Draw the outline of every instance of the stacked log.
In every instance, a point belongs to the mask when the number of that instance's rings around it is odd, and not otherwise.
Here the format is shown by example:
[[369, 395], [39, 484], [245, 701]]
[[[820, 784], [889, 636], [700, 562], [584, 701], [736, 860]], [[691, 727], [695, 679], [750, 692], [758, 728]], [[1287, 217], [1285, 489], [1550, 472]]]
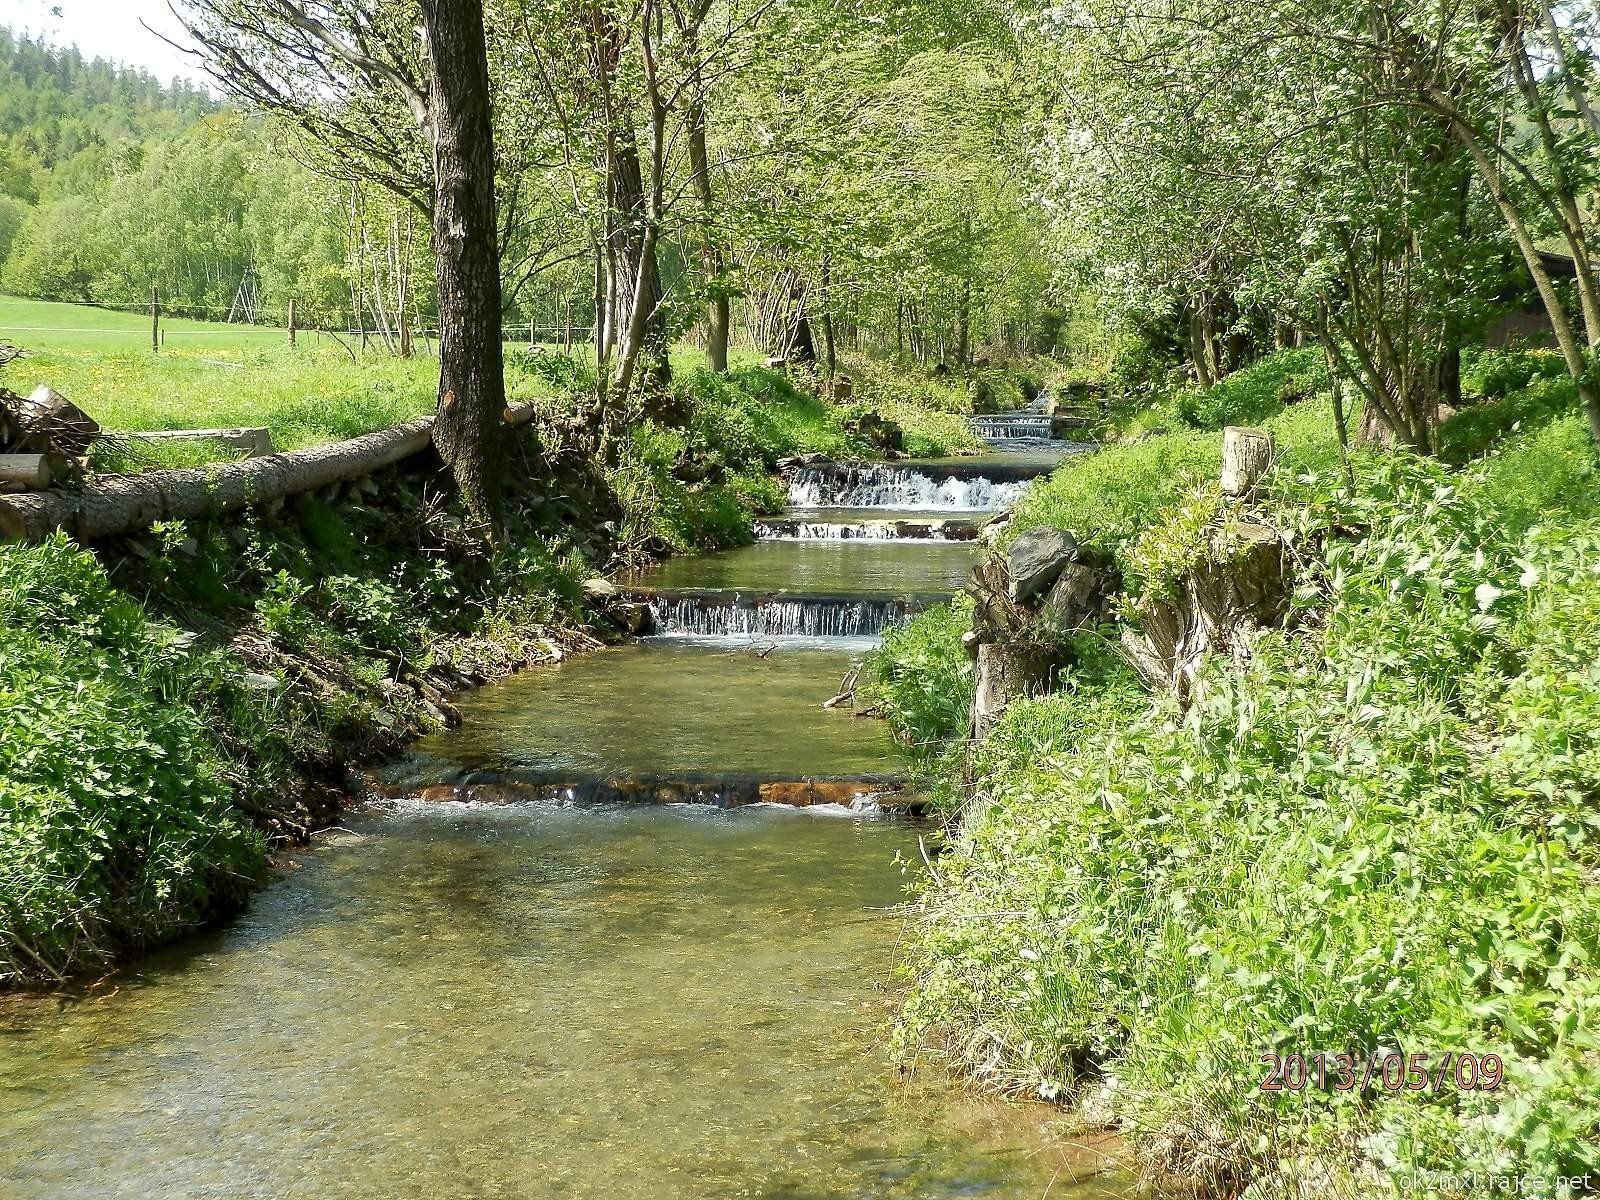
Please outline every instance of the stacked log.
[[985, 738], [1014, 699], [1049, 693], [1067, 659], [1065, 637], [1098, 626], [1108, 615], [1112, 599], [1120, 587], [1120, 577], [1108, 554], [1078, 544], [1072, 535], [1058, 529], [1042, 528], [1025, 532], [1004, 551], [990, 553], [974, 571], [968, 590], [974, 601], [974, 623], [963, 641], [976, 662], [976, 685], [971, 721], [973, 738]]
[[12, 393], [0, 391], [0, 451], [16, 454], [57, 454], [69, 458], [82, 456], [100, 433], [100, 426], [79, 408], [47, 386], [41, 386], [25, 399]]
[[69, 401], [44, 385], [25, 398], [0, 388], [0, 492], [42, 490], [82, 472], [82, 456], [100, 433], [99, 425]]

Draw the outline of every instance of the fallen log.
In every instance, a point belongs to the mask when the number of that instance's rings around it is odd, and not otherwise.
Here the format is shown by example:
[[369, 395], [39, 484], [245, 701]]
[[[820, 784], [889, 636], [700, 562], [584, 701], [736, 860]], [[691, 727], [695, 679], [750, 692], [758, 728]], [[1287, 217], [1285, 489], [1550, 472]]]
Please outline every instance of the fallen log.
[[432, 418], [426, 418], [344, 442], [306, 450], [186, 470], [162, 470], [92, 479], [81, 488], [7, 497], [0, 501], [0, 537], [37, 542], [57, 530], [66, 530], [82, 543], [145, 528], [157, 521], [192, 518], [274, 501], [379, 470], [421, 451], [430, 445]]
[[[135, 475], [91, 478], [80, 488], [0, 497], [0, 539], [38, 541], [61, 529], [83, 542], [125, 534], [163, 520], [188, 519], [267, 503], [373, 473], [426, 449], [431, 444], [432, 416], [346, 441], [298, 451], [183, 470], [158, 470]], [[532, 421], [537, 411], [532, 405], [506, 409], [505, 424], [517, 427]]]

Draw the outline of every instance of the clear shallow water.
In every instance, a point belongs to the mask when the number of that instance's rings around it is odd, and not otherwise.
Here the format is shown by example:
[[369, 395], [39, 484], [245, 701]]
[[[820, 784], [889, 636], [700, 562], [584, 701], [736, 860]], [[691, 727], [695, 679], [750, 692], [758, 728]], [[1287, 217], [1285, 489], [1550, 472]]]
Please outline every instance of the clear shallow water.
[[[567, 660], [459, 698], [463, 727], [428, 737], [416, 746], [420, 759], [435, 765], [433, 782], [462, 770], [527, 770], [605, 775], [749, 775], [774, 779], [902, 773], [905, 767], [884, 723], [821, 707], [871, 642], [791, 643], [649, 639]], [[408, 777], [422, 782], [428, 774], [407, 766]]]
[[873, 982], [887, 977], [899, 933], [897, 853], [915, 858], [913, 831], [888, 822], [819, 819], [774, 811], [499, 809], [415, 805], [351, 820], [351, 831], [310, 852], [231, 929], [145, 963], [110, 994], [67, 1005], [10, 1001], [0, 1008], [0, 1193], [11, 1200], [67, 1197], [316, 1200], [342, 1196], [406, 1200], [760, 1197], [781, 1200], [1098, 1197], [1116, 1192], [1068, 1183], [1075, 1164], [1031, 1139], [1029, 1113], [892, 1083], [875, 1040], [890, 1003]]
[[764, 594], [917, 596], [955, 593], [963, 587], [979, 553], [971, 543], [814, 541], [806, 542], [771, 540], [724, 552], [671, 559], [632, 578], [633, 584], [658, 589], [723, 589]]

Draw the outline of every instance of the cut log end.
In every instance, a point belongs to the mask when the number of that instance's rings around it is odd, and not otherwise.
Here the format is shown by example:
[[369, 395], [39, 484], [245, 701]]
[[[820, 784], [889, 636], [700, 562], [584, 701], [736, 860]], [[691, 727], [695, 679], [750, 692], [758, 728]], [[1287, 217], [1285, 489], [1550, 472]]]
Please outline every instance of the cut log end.
[[1224, 431], [1221, 482], [1222, 491], [1229, 496], [1243, 496], [1252, 490], [1260, 478], [1272, 465], [1275, 449], [1271, 435], [1263, 430], [1240, 427], [1227, 427]]

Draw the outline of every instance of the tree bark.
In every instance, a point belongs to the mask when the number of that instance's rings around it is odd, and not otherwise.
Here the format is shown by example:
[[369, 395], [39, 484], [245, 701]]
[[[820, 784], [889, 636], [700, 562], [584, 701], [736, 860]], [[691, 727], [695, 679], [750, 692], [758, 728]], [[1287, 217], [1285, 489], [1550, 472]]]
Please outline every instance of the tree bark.
[[836, 371], [836, 357], [835, 334], [831, 305], [831, 263], [829, 255], [823, 254], [821, 268], [821, 286], [822, 308], [820, 319], [823, 336], [823, 364], [826, 375], [831, 378]]
[[453, 473], [467, 509], [494, 541], [501, 534], [503, 461], [502, 416], [506, 408], [503, 361], [501, 287], [493, 137], [482, 0], [422, 0], [428, 66], [430, 132], [433, 145], [434, 187], [433, 231], [437, 271], [441, 370], [434, 440]]
[[1224, 429], [1221, 480], [1221, 489], [1228, 496], [1242, 496], [1248, 493], [1271, 465], [1274, 457], [1274, 445], [1271, 435], [1262, 430], [1242, 427], [1230, 426]]
[[706, 309], [706, 348], [708, 367], [715, 374], [727, 373], [731, 318], [731, 306], [723, 278], [726, 268], [726, 260], [714, 230], [714, 199], [707, 145], [706, 113], [703, 99], [697, 96], [690, 106], [688, 117], [688, 146], [689, 160], [701, 213], [701, 251], [702, 267], [710, 294]]

